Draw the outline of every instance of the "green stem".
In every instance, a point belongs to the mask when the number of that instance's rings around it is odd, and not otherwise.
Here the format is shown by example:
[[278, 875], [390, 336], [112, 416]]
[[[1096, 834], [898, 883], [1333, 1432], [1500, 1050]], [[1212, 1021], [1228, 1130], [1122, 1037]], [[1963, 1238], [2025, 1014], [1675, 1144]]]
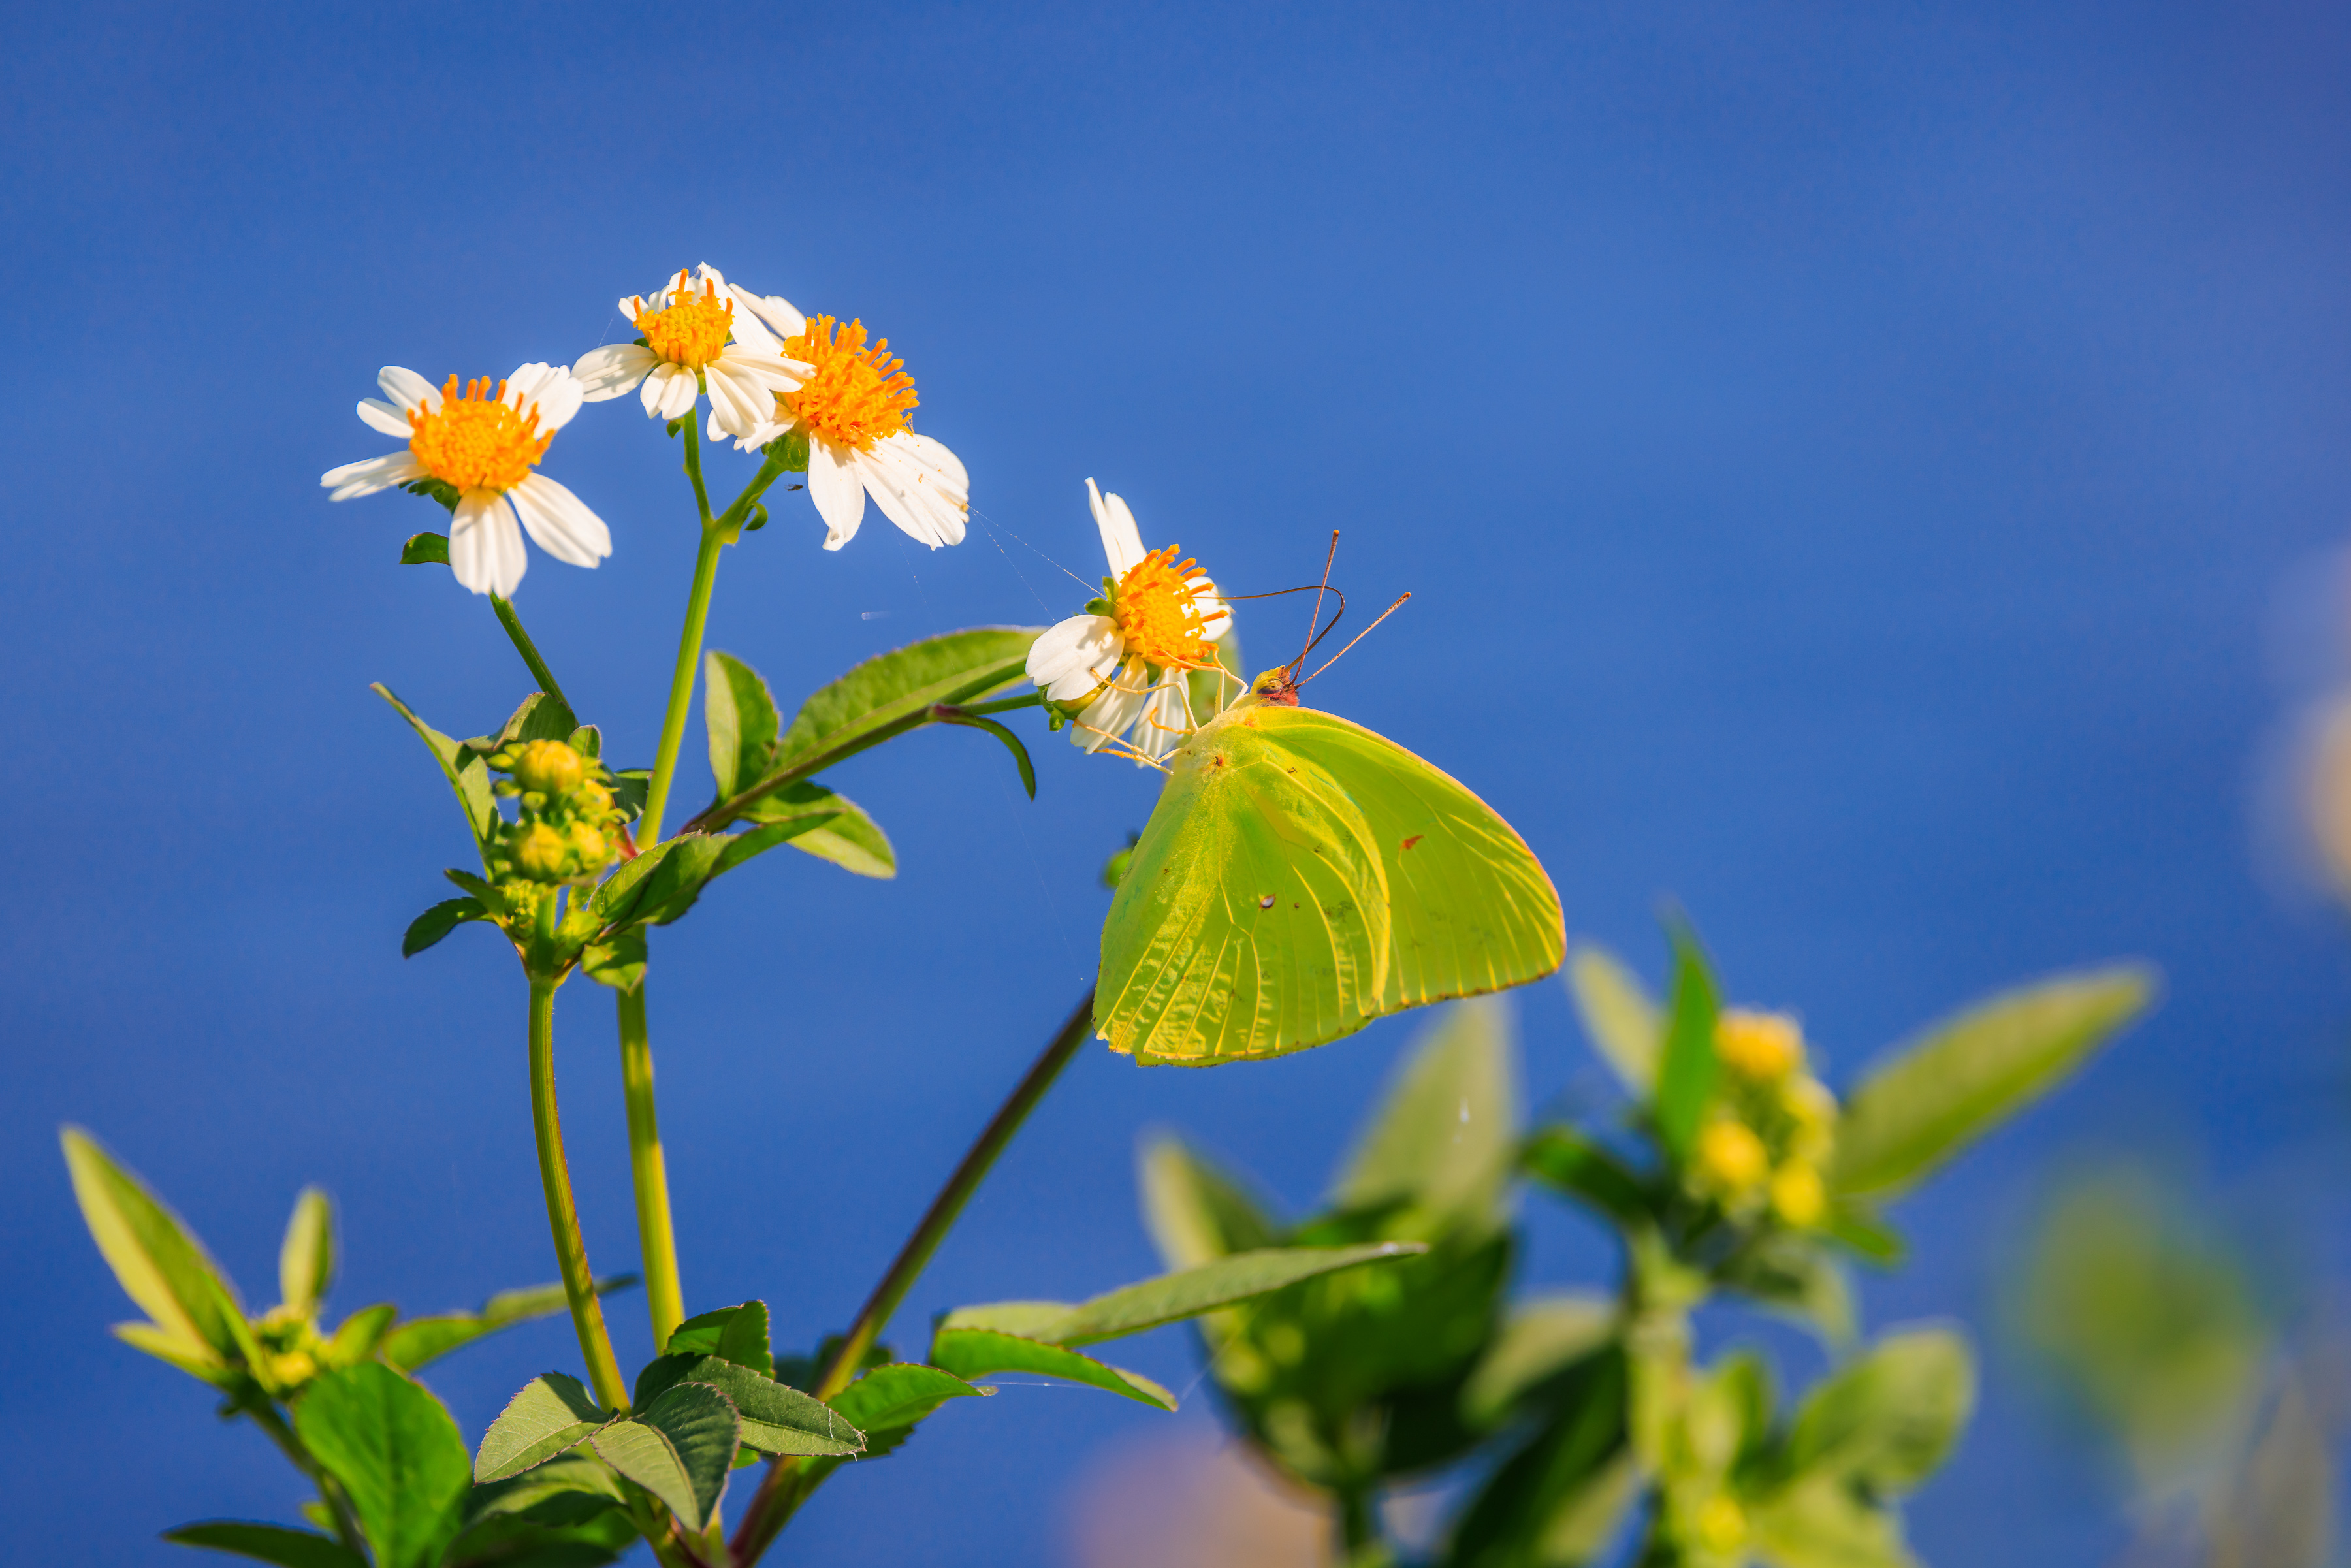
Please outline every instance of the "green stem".
[[1384, 1568], [1390, 1559], [1379, 1523], [1374, 1489], [1353, 1486], [1337, 1494], [1338, 1529], [1342, 1549], [1338, 1560], [1348, 1568]]
[[[560, 1274], [592, 1386], [600, 1402], [609, 1408], [625, 1408], [630, 1401], [608, 1334], [582, 1239], [563, 1146], [555, 1086], [553, 1015], [557, 979], [534, 972], [530, 976], [529, 1020], [529, 1066], [533, 1115], [542, 1183]], [[550, 895], [545, 904], [551, 909], [556, 902]]]
[[662, 823], [686, 724], [723, 539], [721, 532], [713, 526], [704, 526], [661, 737], [643, 815], [635, 831], [639, 851], [650, 850], [660, 841]]
[[633, 989], [616, 992], [622, 1062], [642, 1260], [655, 1349], [660, 1352], [684, 1316], [663, 1146], [658, 1128], [643, 980]]
[[524, 628], [510, 601], [494, 593], [489, 596], [494, 611], [511, 641], [544, 692], [560, 701], [568, 708], [571, 706], [551, 672]]
[[265, 1401], [246, 1406], [247, 1412], [295, 1465], [316, 1486], [333, 1520], [337, 1535], [344, 1546], [354, 1552], [365, 1556], [364, 1540], [351, 1505], [346, 1494], [311, 1454], [271, 1403]]
[[[818, 1399], [829, 1401], [845, 1389], [862, 1367], [864, 1357], [1006, 1146], [1091, 1033], [1095, 992], [1092, 987], [975, 1141], [879, 1282], [811, 1390]], [[810, 1489], [791, 1488], [795, 1462], [781, 1457], [775, 1458], [738, 1526], [732, 1547], [738, 1564], [756, 1563]]]

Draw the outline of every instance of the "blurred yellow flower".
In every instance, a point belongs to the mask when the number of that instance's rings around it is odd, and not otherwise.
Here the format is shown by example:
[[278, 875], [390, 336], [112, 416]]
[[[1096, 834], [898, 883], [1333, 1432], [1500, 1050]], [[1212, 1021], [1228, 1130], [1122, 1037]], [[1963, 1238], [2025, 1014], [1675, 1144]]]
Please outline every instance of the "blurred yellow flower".
[[1716, 1047], [1719, 1057], [1737, 1073], [1754, 1081], [1771, 1081], [1783, 1077], [1803, 1063], [1804, 1054], [1801, 1027], [1794, 1018], [1787, 1014], [1730, 1009], [1720, 1014], [1716, 1028]]

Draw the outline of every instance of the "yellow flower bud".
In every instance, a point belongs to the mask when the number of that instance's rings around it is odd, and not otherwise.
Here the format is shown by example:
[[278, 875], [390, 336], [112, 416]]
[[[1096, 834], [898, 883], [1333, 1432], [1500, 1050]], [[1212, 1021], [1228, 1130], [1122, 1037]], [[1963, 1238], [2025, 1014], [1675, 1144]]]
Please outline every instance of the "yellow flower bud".
[[292, 1388], [303, 1384], [317, 1375], [319, 1368], [314, 1357], [304, 1351], [294, 1351], [271, 1357], [268, 1369], [269, 1380], [280, 1388]]
[[1748, 1524], [1743, 1510], [1728, 1494], [1717, 1494], [1704, 1504], [1698, 1515], [1697, 1531], [1699, 1543], [1706, 1551], [1720, 1553], [1734, 1552], [1746, 1543]]
[[1715, 1042], [1718, 1056], [1736, 1072], [1753, 1081], [1767, 1082], [1781, 1079], [1802, 1064], [1804, 1054], [1801, 1027], [1791, 1015], [1731, 1009], [1722, 1013], [1718, 1019]]
[[1763, 1181], [1769, 1171], [1769, 1156], [1761, 1139], [1741, 1122], [1728, 1118], [1711, 1123], [1700, 1133], [1697, 1152], [1699, 1169], [1714, 1185], [1734, 1193], [1745, 1191]]
[[552, 881], [561, 876], [568, 846], [562, 834], [544, 822], [533, 824], [520, 834], [514, 845], [515, 861], [524, 875], [540, 882]]
[[1818, 1224], [1827, 1210], [1826, 1186], [1817, 1170], [1806, 1163], [1792, 1162], [1782, 1166], [1771, 1179], [1770, 1199], [1772, 1209], [1782, 1222], [1795, 1228], [1809, 1228]]
[[575, 821], [569, 831], [569, 840], [579, 857], [580, 874], [590, 875], [602, 867], [614, 852], [602, 833], [584, 821]]
[[552, 797], [572, 790], [582, 782], [586, 772], [584, 758], [566, 742], [537, 739], [521, 747], [515, 758], [512, 771], [517, 782], [527, 791], [538, 791]]

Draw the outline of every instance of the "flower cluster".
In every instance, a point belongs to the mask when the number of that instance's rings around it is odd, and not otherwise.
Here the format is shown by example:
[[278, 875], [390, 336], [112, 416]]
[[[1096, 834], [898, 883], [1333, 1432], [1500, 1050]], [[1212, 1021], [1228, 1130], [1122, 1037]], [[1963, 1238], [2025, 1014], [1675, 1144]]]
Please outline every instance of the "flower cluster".
[[1699, 1133], [1689, 1181], [1697, 1195], [1714, 1200], [1735, 1218], [1750, 1221], [1767, 1212], [1782, 1225], [1802, 1229], [1818, 1226], [1827, 1214], [1827, 1192], [1822, 1172], [1834, 1148], [1838, 1107], [1833, 1092], [1810, 1072], [1800, 1023], [1790, 1015], [1727, 1009], [1718, 1019], [1714, 1047], [1724, 1071]]
[[509, 774], [493, 787], [495, 794], [517, 800], [518, 817], [496, 830], [490, 852], [491, 869], [496, 881], [517, 880], [544, 884], [592, 883], [620, 852], [621, 829], [628, 814], [616, 804], [610, 774], [565, 741], [539, 739], [500, 749], [486, 759], [490, 768]]

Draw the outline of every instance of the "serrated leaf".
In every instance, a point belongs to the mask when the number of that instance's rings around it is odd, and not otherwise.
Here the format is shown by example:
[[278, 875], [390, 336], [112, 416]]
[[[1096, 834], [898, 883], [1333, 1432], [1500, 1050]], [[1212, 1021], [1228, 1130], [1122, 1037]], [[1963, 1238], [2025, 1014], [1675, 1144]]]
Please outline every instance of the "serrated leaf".
[[895, 1447], [911, 1428], [949, 1399], [994, 1394], [994, 1388], [974, 1385], [941, 1368], [916, 1364], [893, 1363], [872, 1367], [830, 1402], [833, 1409], [866, 1436], [868, 1458], [878, 1457]]
[[[381, 1349], [385, 1361], [411, 1372], [480, 1337], [511, 1325], [568, 1310], [568, 1297], [559, 1283], [495, 1293], [477, 1312], [438, 1314], [414, 1319], [399, 1325], [384, 1337]], [[639, 1282], [636, 1275], [627, 1274], [600, 1278], [595, 1284], [600, 1296], [622, 1291]]]
[[364, 1559], [328, 1535], [274, 1524], [236, 1521], [206, 1521], [182, 1526], [162, 1532], [162, 1539], [172, 1542], [231, 1553], [289, 1568], [369, 1568]]
[[719, 800], [733, 796], [739, 787], [765, 775], [772, 758], [781, 720], [766, 683], [747, 663], [716, 649], [705, 654], [705, 715], [710, 760]]
[[478, 898], [468, 895], [434, 904], [413, 921], [404, 934], [402, 944], [402, 956], [411, 957], [434, 946], [463, 923], [489, 920], [489, 914]]
[[457, 800], [479, 852], [493, 830], [496, 812], [487, 770], [480, 754], [424, 723], [382, 683], [375, 683], [370, 687], [410, 724], [440, 766]]
[[279, 1264], [280, 1301], [307, 1316], [315, 1311], [332, 1280], [336, 1260], [331, 1202], [321, 1189], [309, 1186], [298, 1195], [281, 1247]]
[[618, 1481], [610, 1469], [584, 1448], [560, 1455], [509, 1479], [475, 1487], [467, 1496], [465, 1517], [467, 1527], [501, 1515], [520, 1514], [549, 1524], [572, 1523], [626, 1501]]
[[198, 1366], [217, 1368], [248, 1359], [246, 1323], [231, 1287], [191, 1231], [133, 1176], [82, 1130], [69, 1125], [61, 1131], [61, 1142], [76, 1197], [94, 1240], [128, 1295], [152, 1321], [152, 1333], [135, 1337], [119, 1328], [118, 1334], [148, 1352], [194, 1372]]
[[1620, 1306], [1614, 1299], [1589, 1292], [1564, 1292], [1518, 1302], [1462, 1388], [1459, 1404], [1465, 1419], [1480, 1427], [1498, 1424], [1527, 1392], [1612, 1343], [1620, 1328]]
[[694, 1531], [705, 1529], [723, 1493], [737, 1449], [738, 1421], [735, 1407], [719, 1390], [705, 1384], [687, 1383], [670, 1387], [638, 1414], [599, 1429], [589, 1441], [600, 1458], [656, 1497]]
[[636, 1407], [646, 1408], [669, 1388], [688, 1383], [709, 1385], [726, 1396], [740, 1419], [740, 1442], [766, 1453], [823, 1457], [852, 1455], [863, 1449], [863, 1435], [836, 1411], [812, 1396], [717, 1355], [668, 1354], [649, 1363], [640, 1375], [632, 1397]]
[[456, 1531], [471, 1468], [461, 1436], [445, 1408], [429, 1393], [382, 1364], [367, 1362], [329, 1373], [309, 1384], [295, 1407], [295, 1427], [306, 1448], [342, 1485], [380, 1568], [430, 1568]]
[[812, 818], [806, 831], [785, 841], [798, 850], [832, 862], [853, 874], [880, 879], [895, 877], [894, 852], [886, 835], [863, 810], [844, 796], [810, 779], [779, 789], [752, 804], [743, 814], [743, 821], [769, 825]]
[[1714, 1040], [1719, 1005], [1716, 982], [1694, 936], [1677, 921], [1668, 926], [1675, 951], [1675, 975], [1654, 1105], [1655, 1123], [1663, 1143], [1677, 1163], [1687, 1160], [1720, 1069]]
[[624, 863], [597, 889], [592, 905], [608, 925], [668, 924], [683, 915], [697, 899], [703, 887], [716, 872], [721, 858], [732, 852], [742, 855], [737, 836], [696, 833], [679, 833]]
[[1146, 1225], [1163, 1260], [1173, 1267], [1188, 1268], [1235, 1253], [1268, 1248], [1277, 1239], [1277, 1228], [1262, 1207], [1235, 1179], [1221, 1172], [1172, 1137], [1145, 1143], [1139, 1160], [1139, 1181]]
[[1409, 1203], [1426, 1219], [1403, 1230], [1432, 1238], [1459, 1223], [1501, 1224], [1499, 1204], [1517, 1154], [1512, 1028], [1509, 1002], [1486, 996], [1452, 1003], [1417, 1037], [1379, 1109], [1362, 1133], [1332, 1189], [1331, 1202], [1346, 1209]]
[[1870, 1068], [1847, 1099], [1838, 1128], [1833, 1186], [1841, 1193], [1886, 1197], [1905, 1191], [1959, 1150], [2053, 1088], [2152, 1001], [2157, 977], [2147, 967], [2125, 965], [2042, 982], [2005, 993], [1929, 1029]]
[[1654, 1092], [1664, 1035], [1663, 1016], [1636, 977], [1612, 954], [1598, 946], [1578, 944], [1563, 976], [1587, 1036], [1635, 1098], [1645, 1101]]
[[869, 659], [809, 697], [778, 742], [776, 756], [779, 768], [810, 753], [832, 748], [935, 705], [979, 700], [1025, 679], [1027, 651], [1043, 628], [983, 627], [940, 634]]
[[931, 1362], [967, 1381], [994, 1372], [1017, 1371], [1058, 1377], [1100, 1388], [1170, 1412], [1177, 1409], [1177, 1399], [1167, 1389], [1144, 1375], [1110, 1365], [1067, 1348], [988, 1329], [942, 1328], [932, 1341]]
[[1077, 1304], [1045, 1301], [1008, 1301], [963, 1308], [945, 1315], [940, 1328], [995, 1329], [1049, 1344], [1075, 1346], [1124, 1336], [1284, 1288], [1308, 1279], [1369, 1263], [1418, 1255], [1428, 1250], [1425, 1243], [1389, 1241], [1344, 1247], [1270, 1249], [1238, 1254], [1123, 1288]]
[[400, 557], [400, 563], [405, 565], [431, 564], [448, 565], [447, 538], [440, 533], [426, 531], [413, 535], [403, 544]]
[[770, 1342], [769, 1312], [764, 1301], [756, 1300], [690, 1317], [673, 1331], [664, 1353], [672, 1355], [716, 1355], [771, 1378], [776, 1375]]
[[480, 1485], [513, 1478], [577, 1447], [612, 1417], [577, 1379], [559, 1373], [547, 1373], [526, 1384], [488, 1427], [473, 1462], [473, 1479]]

